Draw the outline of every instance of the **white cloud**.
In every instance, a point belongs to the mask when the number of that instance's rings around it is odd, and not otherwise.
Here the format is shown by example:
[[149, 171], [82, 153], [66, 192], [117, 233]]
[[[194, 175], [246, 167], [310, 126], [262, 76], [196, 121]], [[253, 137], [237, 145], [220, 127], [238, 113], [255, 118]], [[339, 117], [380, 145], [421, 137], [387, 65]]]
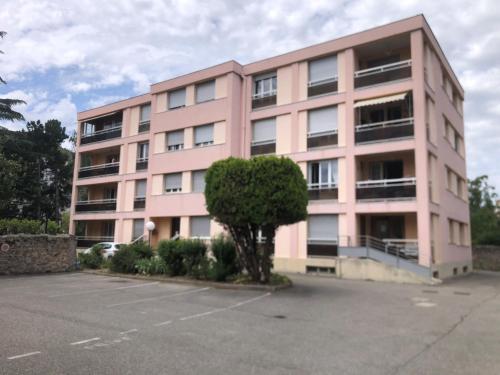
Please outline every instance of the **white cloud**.
[[[425, 14], [466, 91], [465, 105], [469, 169], [469, 176], [486, 173], [496, 177], [494, 182], [500, 189], [500, 165], [488, 160], [498, 154], [498, 148], [489, 139], [497, 139], [499, 118], [500, 72], [498, 65], [500, 58], [500, 30], [497, 25], [500, 18], [500, 8], [494, 0], [459, 0], [451, 2], [428, 0], [419, 1], [381, 0], [318, 0], [295, 2], [287, 0], [213, 0], [209, 2], [190, 0], [140, 0], [96, 2], [92, 0], [42, 0], [32, 1], [10, 0], [0, 7], [0, 26], [9, 33], [0, 46], [6, 53], [1, 58], [1, 73], [12, 83], [27, 79], [34, 73], [42, 75], [50, 69], [57, 69], [61, 75], [57, 80], [47, 83], [46, 92], [53, 92], [54, 88], [86, 97], [85, 107], [103, 104], [108, 100], [115, 100], [147, 91], [149, 84], [231, 59], [246, 63], [421, 13]], [[49, 101], [46, 108], [62, 105], [72, 97], [62, 94], [61, 99]], [[124, 87], [132, 88], [132, 92], [119, 91]]]

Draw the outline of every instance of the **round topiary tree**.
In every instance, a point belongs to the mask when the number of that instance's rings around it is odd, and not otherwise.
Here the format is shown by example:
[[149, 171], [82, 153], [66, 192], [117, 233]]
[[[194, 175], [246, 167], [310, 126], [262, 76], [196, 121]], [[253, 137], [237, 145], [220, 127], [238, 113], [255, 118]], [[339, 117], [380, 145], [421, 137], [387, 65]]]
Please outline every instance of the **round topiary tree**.
[[[231, 157], [227, 159], [215, 162], [207, 171], [205, 178], [206, 183], [205, 196], [208, 211], [213, 218], [224, 226], [231, 234], [235, 242], [241, 264], [247, 270], [253, 281], [265, 283], [269, 282], [272, 264], [270, 258], [274, 244], [275, 232], [279, 226], [292, 224], [306, 219], [308, 198], [307, 191], [307, 184], [298, 165], [288, 158], [271, 156], [260, 156], [248, 160]], [[259, 230], [266, 239], [264, 245], [259, 247], [257, 241]]]

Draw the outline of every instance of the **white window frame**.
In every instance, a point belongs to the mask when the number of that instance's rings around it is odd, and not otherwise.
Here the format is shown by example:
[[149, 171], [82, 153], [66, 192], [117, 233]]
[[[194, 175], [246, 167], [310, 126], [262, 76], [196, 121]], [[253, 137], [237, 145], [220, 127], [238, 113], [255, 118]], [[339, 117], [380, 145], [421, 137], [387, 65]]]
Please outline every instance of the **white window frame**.
[[[307, 175], [308, 189], [313, 190], [318, 190], [338, 187], [338, 159], [327, 159], [323, 160], [319, 160], [308, 162], [307, 168]], [[313, 174], [312, 172], [313, 168], [313, 164], [318, 164], [318, 182], [313, 182], [312, 179]], [[327, 182], [325, 183], [322, 182], [323, 173], [322, 168], [322, 164], [327, 164], [328, 167], [327, 172]], [[334, 168], [334, 164], [336, 164], [336, 168]]]
[[149, 142], [141, 142], [143, 143], [138, 143], [137, 154], [137, 161], [147, 161], [149, 157]]
[[[171, 90], [167, 92], [167, 102], [168, 110], [173, 110], [185, 107], [186, 105], [186, 88], [184, 87], [176, 89], [172, 90]], [[184, 102], [183, 104], [178, 106], [172, 107], [170, 101], [171, 97], [169, 96], [174, 93], [179, 92], [182, 91], [184, 92]]]
[[[336, 105], [332, 106], [316, 108], [308, 110], [307, 117], [308, 115], [307, 133], [307, 137], [310, 138], [321, 137], [323, 136], [337, 134], [338, 132], [338, 107], [339, 106]], [[311, 132], [310, 129], [310, 122], [311, 122], [310, 118], [311, 114], [315, 111], [319, 111], [324, 110], [331, 109], [335, 107], [335, 112], [337, 117], [335, 120], [336, 128], [330, 130], [317, 132]]]
[[[171, 131], [166, 133], [166, 143], [167, 151], [176, 151], [184, 149], [184, 129], [180, 129], [182, 130], [177, 130]], [[177, 133], [176, 132], [182, 133], [183, 137], [183, 143], [181, 143], [170, 145], [168, 143], [168, 138], [169, 134], [173, 133]]]
[[[255, 99], [273, 96], [277, 94], [277, 72], [271, 72], [266, 74], [261, 75], [253, 77], [253, 93], [252, 98]], [[266, 89], [265, 87], [268, 82], [270, 86]]]
[[[205, 240], [210, 239], [211, 221], [210, 216], [191, 216], [189, 220], [190, 220], [190, 230], [189, 237], [192, 238], [200, 239]], [[208, 219], [208, 223], [209, 227], [208, 226], [209, 231], [208, 236], [203, 236], [193, 235], [192, 230], [193, 225], [192, 224], [193, 219], [195, 219], [196, 218], [201, 218]]]
[[[151, 110], [151, 104], [145, 104], [140, 106], [140, 118], [139, 125], [146, 124], [150, 122]], [[149, 114], [147, 119], [142, 119], [143, 115], [143, 111], [145, 107], [149, 107]]]
[[[214, 144], [214, 128], [215, 128], [213, 123], [209, 124], [206, 124], [194, 127], [193, 130], [193, 141], [194, 147], [204, 147], [209, 146]], [[204, 127], [211, 127], [212, 134], [212, 138], [210, 141], [200, 142], [196, 142], [196, 130]]]
[[[308, 61], [308, 86], [311, 87], [338, 81], [338, 59], [337, 55], [328, 55], [330, 56], [325, 56], [320, 58]], [[311, 81], [311, 64], [326, 59], [330, 59], [332, 58], [335, 57], [336, 64], [337, 70], [336, 74], [332, 75], [332, 76], [313, 81], [312, 79]]]
[[[263, 145], [268, 144], [272, 144], [276, 143], [276, 117], [270, 117], [272, 118], [268, 118], [256, 120], [252, 122], [252, 127], [251, 129], [252, 133], [252, 137], [251, 146]], [[265, 140], [255, 141], [254, 138], [254, 128], [256, 124], [264, 122], [269, 120], [273, 120], [274, 122], [274, 138]]]
[[[182, 172], [177, 172], [175, 173], [169, 173], [164, 175], [164, 192], [167, 194], [173, 193], [177, 193], [182, 192]], [[167, 177], [170, 175], [180, 175], [181, 177], [180, 181], [180, 185], [179, 187], [167, 188]]]

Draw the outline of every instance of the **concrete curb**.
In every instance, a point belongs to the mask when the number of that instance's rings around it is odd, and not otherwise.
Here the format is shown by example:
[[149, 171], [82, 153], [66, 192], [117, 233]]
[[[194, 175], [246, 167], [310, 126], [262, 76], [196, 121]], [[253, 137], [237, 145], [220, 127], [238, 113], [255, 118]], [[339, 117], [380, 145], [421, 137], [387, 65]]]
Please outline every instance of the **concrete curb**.
[[95, 275], [107, 276], [130, 279], [152, 281], [157, 281], [167, 283], [171, 283], [187, 285], [193, 285], [205, 287], [210, 287], [218, 289], [247, 290], [252, 290], [273, 292], [293, 286], [292, 282], [281, 285], [273, 285], [237, 284], [218, 282], [181, 278], [158, 276], [136, 275], [94, 270], [82, 270], [78, 272]]

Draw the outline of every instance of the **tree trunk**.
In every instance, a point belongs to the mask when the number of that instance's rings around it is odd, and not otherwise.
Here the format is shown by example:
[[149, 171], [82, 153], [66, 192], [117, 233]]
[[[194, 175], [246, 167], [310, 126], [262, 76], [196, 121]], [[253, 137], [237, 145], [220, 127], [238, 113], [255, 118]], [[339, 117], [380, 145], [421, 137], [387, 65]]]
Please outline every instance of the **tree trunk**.
[[263, 228], [263, 233], [266, 238], [265, 242], [261, 261], [262, 267], [263, 279], [263, 283], [267, 284], [270, 280], [271, 274], [271, 263], [270, 256], [272, 252], [274, 245], [275, 230], [274, 226], [271, 226]]

